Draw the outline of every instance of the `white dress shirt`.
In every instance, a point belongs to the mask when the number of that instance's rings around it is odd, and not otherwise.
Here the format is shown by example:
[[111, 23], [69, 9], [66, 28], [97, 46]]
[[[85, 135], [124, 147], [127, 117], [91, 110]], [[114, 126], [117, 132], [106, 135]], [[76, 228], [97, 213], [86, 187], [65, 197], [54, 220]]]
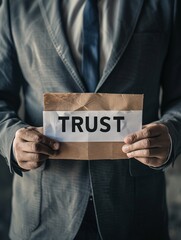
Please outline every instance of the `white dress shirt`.
[[[100, 76], [101, 76], [108, 61], [112, 51], [115, 38], [116, 38], [116, 34], [118, 26], [120, 10], [120, 1], [101, 0], [97, 0], [98, 4], [99, 12], [100, 36]], [[86, 0], [63, 0], [61, 5], [66, 35], [75, 61], [80, 72], [81, 72], [81, 67], [82, 45], [81, 36], [82, 32], [83, 22], [83, 12]]]

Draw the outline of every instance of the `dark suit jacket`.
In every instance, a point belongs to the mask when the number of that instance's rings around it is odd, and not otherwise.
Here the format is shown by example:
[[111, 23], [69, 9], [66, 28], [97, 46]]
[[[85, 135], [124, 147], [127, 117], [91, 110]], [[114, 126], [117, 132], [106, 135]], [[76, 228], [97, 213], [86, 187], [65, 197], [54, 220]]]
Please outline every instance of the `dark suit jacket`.
[[[168, 240], [164, 173], [161, 171], [157, 171], [147, 167], [132, 159], [130, 160], [102, 161], [48, 161], [38, 169], [23, 173], [23, 178], [14, 173], [13, 194], [13, 210], [10, 236], [13, 240], [26, 239], [69, 240], [73, 239], [80, 225], [89, 195], [89, 183], [93, 185], [94, 199], [97, 219], [102, 239], [145, 240]], [[42, 126], [43, 92], [83, 92], [87, 91], [72, 57], [63, 29], [60, 11], [60, 1], [56, 0], [0, 0], [0, 145], [0, 152], [6, 159], [8, 164], [12, 170], [11, 147], [16, 130], [28, 125]], [[159, 121], [167, 125], [173, 142], [173, 148], [170, 162], [181, 152], [181, 11], [181, 0], [120, 0], [120, 16], [118, 20], [119, 28], [110, 59], [96, 88], [96, 92], [121, 93], [140, 93], [145, 95], [144, 103], [143, 124]], [[23, 121], [17, 116], [20, 100], [19, 93], [21, 87], [24, 94], [25, 120]], [[160, 100], [160, 86], [162, 90], [161, 108], [159, 112]], [[83, 189], [86, 194], [81, 195]]]

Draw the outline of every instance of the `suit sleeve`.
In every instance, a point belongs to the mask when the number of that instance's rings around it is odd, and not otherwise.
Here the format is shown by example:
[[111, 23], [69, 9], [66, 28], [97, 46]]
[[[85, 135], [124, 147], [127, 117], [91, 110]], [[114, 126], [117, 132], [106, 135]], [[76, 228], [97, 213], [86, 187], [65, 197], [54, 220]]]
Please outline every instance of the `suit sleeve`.
[[18, 117], [17, 112], [19, 108], [20, 104], [20, 94], [19, 96], [21, 85], [21, 72], [19, 67], [15, 49], [13, 43], [13, 38], [11, 32], [11, 19], [9, 9], [9, 4], [8, 0], [2, 0], [0, 3], [0, 153], [6, 160], [11, 172], [13, 170], [12, 163], [12, 157], [11, 150], [12, 144], [16, 131], [20, 128], [27, 126], [27, 124], [25, 123]]
[[181, 0], [175, 0], [174, 3], [173, 19], [171, 36], [170, 43], [167, 56], [165, 62], [162, 74], [162, 93], [161, 113], [161, 117], [160, 121], [165, 124], [166, 124], [169, 129], [170, 134], [172, 139], [172, 147], [171, 162], [173, 162], [176, 157], [181, 153]]

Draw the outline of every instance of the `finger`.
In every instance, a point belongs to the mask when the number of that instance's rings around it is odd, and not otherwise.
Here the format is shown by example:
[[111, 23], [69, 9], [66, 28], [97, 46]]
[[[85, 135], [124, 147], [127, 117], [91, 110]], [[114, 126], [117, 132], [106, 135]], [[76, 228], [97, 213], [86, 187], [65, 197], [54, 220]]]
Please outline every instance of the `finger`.
[[22, 152], [23, 149], [24, 152], [35, 153], [39, 153], [47, 155], [54, 155], [59, 151], [55, 150], [54, 150], [46, 145], [43, 144], [38, 142], [24, 142], [26, 141], [19, 143], [19, 148]]
[[141, 149], [145, 149], [149, 148], [158, 147], [158, 141], [154, 141], [156, 140], [152, 138], [147, 138], [136, 142], [132, 144], [127, 144], [123, 145], [122, 149], [123, 151], [123, 152], [127, 153], [137, 150]]
[[42, 134], [40, 132], [36, 131], [36, 129], [32, 127], [27, 127], [29, 128], [23, 128], [19, 129], [16, 133], [16, 137], [21, 139], [25, 141], [38, 142], [40, 142], [42, 139]]
[[45, 162], [43, 161], [38, 162], [32, 161], [21, 161], [19, 164], [20, 167], [25, 170], [30, 170], [38, 168]]
[[17, 155], [17, 160], [18, 162], [29, 161], [40, 162], [45, 160], [48, 159], [48, 155], [35, 153], [23, 152], [19, 152]]
[[129, 144], [133, 143], [142, 139], [156, 137], [157, 137], [164, 133], [163, 132], [168, 134], [168, 132], [166, 126], [162, 124], [151, 124], [144, 126], [142, 130], [136, 132], [127, 136], [126, 138], [125, 136], [124, 142], [128, 144]]
[[166, 154], [162, 153], [165, 151], [160, 152], [160, 149], [158, 148], [152, 148], [150, 149], [143, 149], [137, 150], [127, 153], [128, 158], [151, 158], [155, 157], [157, 158], [161, 158]]
[[34, 128], [32, 127], [28, 127], [30, 128], [23, 128], [19, 129], [16, 133], [16, 137], [21, 139], [25, 141], [32, 142], [37, 142], [42, 143], [46, 145], [55, 150], [58, 150], [60, 146], [60, 143], [42, 134]]
[[169, 141], [165, 138], [163, 138], [159, 136], [160, 137], [150, 138], [146, 138], [138, 141], [132, 144], [127, 144], [123, 145], [122, 149], [123, 151], [123, 152], [127, 153], [133, 151], [141, 149], [158, 148], [168, 147], [168, 149], [170, 145], [170, 141]]

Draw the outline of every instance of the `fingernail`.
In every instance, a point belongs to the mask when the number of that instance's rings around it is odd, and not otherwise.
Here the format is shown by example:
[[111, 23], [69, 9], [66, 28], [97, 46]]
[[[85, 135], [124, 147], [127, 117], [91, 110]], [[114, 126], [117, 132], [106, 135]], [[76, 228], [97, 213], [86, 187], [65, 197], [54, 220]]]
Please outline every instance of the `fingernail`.
[[59, 148], [59, 143], [54, 143], [53, 145], [53, 149], [56, 150], [60, 149]]
[[126, 152], [130, 149], [129, 148], [128, 145], [124, 145], [122, 148], [123, 151]]
[[129, 137], [125, 140], [129, 143], [133, 142], [132, 141], [132, 137]]

